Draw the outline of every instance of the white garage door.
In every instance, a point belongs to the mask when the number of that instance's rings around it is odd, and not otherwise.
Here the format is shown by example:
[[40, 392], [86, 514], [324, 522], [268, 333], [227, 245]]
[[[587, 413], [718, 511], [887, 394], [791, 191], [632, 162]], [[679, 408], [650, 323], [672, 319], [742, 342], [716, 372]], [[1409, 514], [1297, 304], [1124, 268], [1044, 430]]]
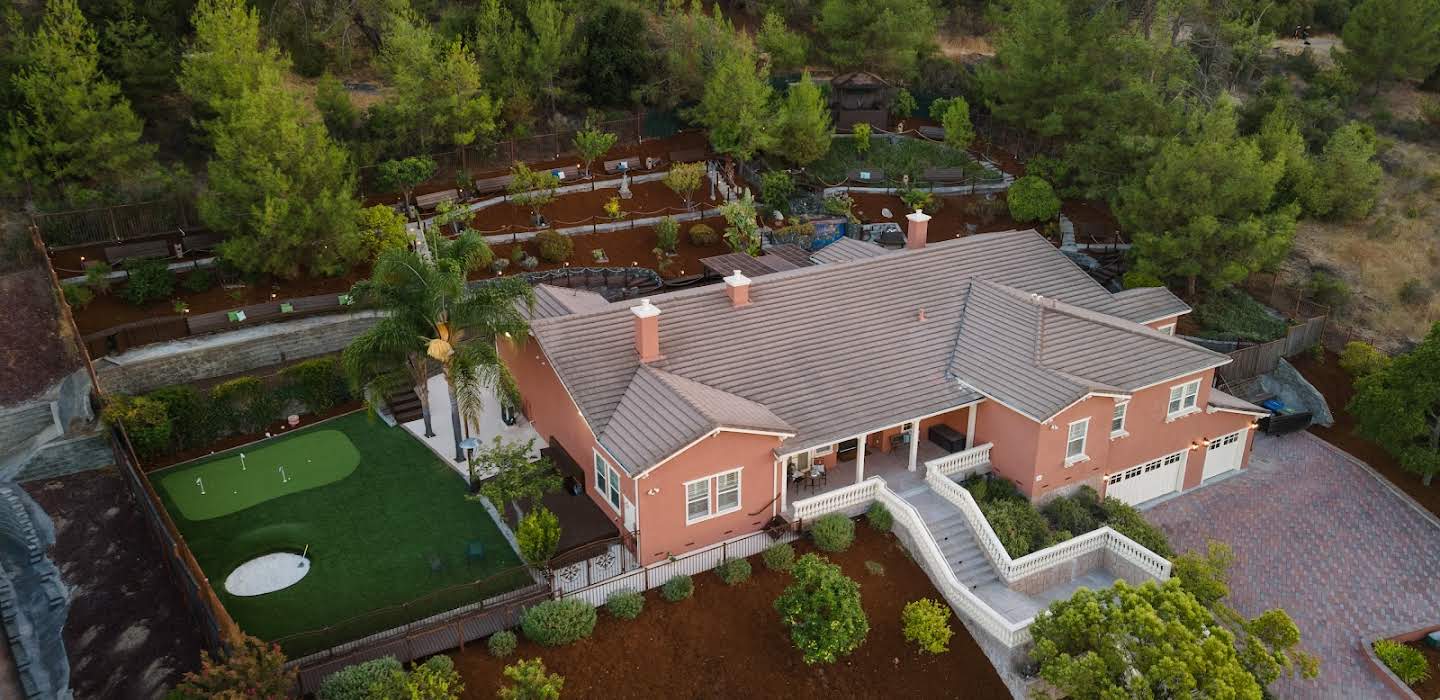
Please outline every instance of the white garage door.
[[1106, 477], [1107, 486], [1105, 495], [1133, 505], [1147, 501], [1180, 490], [1188, 450], [1183, 450], [1166, 456], [1110, 475]]
[[1250, 429], [1246, 428], [1212, 441], [1207, 451], [1203, 471], [1202, 480], [1207, 480], [1214, 476], [1239, 468], [1241, 463], [1246, 443], [1246, 435]]

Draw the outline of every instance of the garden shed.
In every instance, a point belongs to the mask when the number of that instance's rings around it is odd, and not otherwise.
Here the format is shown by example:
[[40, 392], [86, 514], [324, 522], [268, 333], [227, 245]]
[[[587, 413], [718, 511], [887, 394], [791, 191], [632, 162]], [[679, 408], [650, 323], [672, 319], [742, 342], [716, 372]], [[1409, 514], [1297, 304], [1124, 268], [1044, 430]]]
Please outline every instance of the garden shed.
[[857, 123], [866, 123], [877, 128], [887, 128], [889, 108], [894, 98], [895, 90], [889, 83], [879, 76], [866, 71], [856, 71], [839, 75], [831, 79], [831, 105], [834, 112], [834, 123], [839, 130], [849, 130]]

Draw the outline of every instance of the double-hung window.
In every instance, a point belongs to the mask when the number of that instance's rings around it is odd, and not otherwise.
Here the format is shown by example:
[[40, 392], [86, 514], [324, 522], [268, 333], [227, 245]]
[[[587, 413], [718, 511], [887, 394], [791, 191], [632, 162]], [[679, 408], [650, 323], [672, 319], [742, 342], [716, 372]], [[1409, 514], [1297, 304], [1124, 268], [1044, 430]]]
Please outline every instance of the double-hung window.
[[1126, 433], [1125, 428], [1126, 417], [1128, 410], [1128, 401], [1117, 401], [1113, 410], [1111, 425], [1111, 433], [1112, 437], [1117, 437]]
[[1069, 424], [1066, 453], [1066, 463], [1071, 464], [1085, 459], [1086, 437], [1089, 419], [1085, 418]]
[[741, 471], [737, 469], [685, 483], [686, 517], [687, 524], [739, 510], [741, 505]]
[[1173, 419], [1192, 412], [1196, 409], [1200, 384], [1200, 380], [1195, 380], [1171, 388], [1167, 410], [1167, 419]]
[[617, 513], [621, 511], [621, 501], [619, 474], [598, 451], [594, 451], [594, 460], [595, 484], [597, 493], [613, 507]]

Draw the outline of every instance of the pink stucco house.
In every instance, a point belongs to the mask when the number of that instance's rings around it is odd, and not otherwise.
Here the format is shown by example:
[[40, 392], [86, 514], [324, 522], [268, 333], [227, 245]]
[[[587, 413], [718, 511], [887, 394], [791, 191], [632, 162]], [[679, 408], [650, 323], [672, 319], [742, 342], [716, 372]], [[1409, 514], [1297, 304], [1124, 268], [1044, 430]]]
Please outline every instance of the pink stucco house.
[[1230, 359], [1173, 336], [1176, 318], [1191, 309], [1162, 287], [1109, 293], [1033, 230], [992, 233], [925, 245], [928, 216], [911, 214], [907, 249], [892, 251], [846, 238], [813, 255], [813, 265], [748, 277], [737, 271], [719, 284], [611, 304], [596, 294], [540, 285], [531, 315], [531, 337], [502, 340], [501, 352], [523, 395], [522, 412], [553, 449], [564, 449], [585, 471], [586, 491], [621, 530], [638, 534], [630, 541], [642, 565], [762, 529], [800, 500], [874, 476], [900, 481], [936, 459], [989, 459], [991, 469], [1038, 502], [1084, 485], [1133, 504], [1195, 487], [1205, 480], [1245, 466], [1258, 408], [1212, 387], [1213, 372]]

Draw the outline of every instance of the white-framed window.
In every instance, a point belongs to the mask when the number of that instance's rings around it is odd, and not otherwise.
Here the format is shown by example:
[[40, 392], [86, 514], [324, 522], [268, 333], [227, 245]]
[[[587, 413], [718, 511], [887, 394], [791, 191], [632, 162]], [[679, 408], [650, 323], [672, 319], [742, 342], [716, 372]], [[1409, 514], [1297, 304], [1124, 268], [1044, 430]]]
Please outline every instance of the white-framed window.
[[1167, 417], [1171, 419], [1195, 411], [1196, 407], [1200, 385], [1199, 379], [1179, 385], [1173, 386], [1170, 391], [1167, 412]]
[[710, 515], [710, 495], [709, 491], [710, 479], [706, 478], [686, 484], [686, 515], [687, 523], [706, 518]]
[[1128, 401], [1117, 401], [1113, 410], [1111, 425], [1111, 436], [1117, 436], [1125, 434], [1125, 423], [1128, 410]]
[[1086, 456], [1085, 452], [1089, 418], [1085, 418], [1069, 424], [1068, 431], [1066, 454], [1066, 460], [1067, 464], [1083, 460]]
[[735, 469], [685, 483], [686, 515], [687, 524], [726, 514], [739, 510], [741, 506], [741, 469]]
[[1157, 331], [1162, 334], [1172, 336], [1175, 334], [1176, 324], [1172, 323], [1157, 327]]
[[620, 478], [618, 473], [598, 451], [594, 451], [595, 486], [597, 493], [601, 495], [603, 499], [607, 501], [617, 513], [621, 511]]

